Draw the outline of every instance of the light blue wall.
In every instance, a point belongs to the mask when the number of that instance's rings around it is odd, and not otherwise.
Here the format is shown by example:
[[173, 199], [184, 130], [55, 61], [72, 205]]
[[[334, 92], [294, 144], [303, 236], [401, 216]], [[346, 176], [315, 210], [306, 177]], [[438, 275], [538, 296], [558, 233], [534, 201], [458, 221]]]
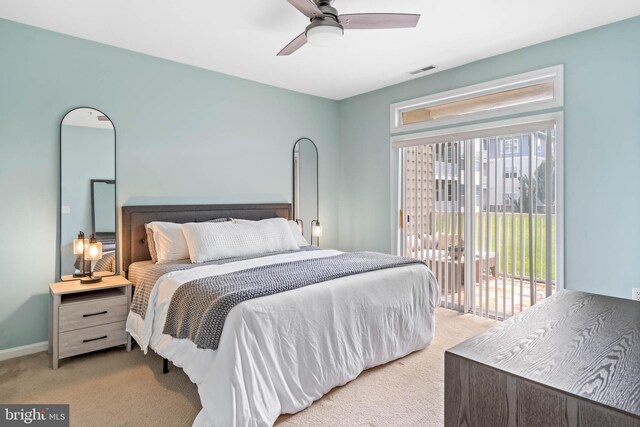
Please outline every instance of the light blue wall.
[[640, 287], [638, 269], [640, 254], [640, 166], [640, 17], [628, 20], [519, 50], [345, 100], [340, 103], [341, 139], [340, 247], [349, 250], [369, 249], [388, 252], [391, 246], [389, 202], [391, 197], [389, 133], [389, 104], [559, 64], [565, 66], [565, 166], [565, 283], [568, 288], [629, 298], [632, 286]]
[[390, 196], [389, 103], [400, 101], [562, 63], [565, 67], [565, 220], [566, 283], [569, 288], [628, 297], [632, 285], [640, 286], [636, 267], [640, 254], [640, 195], [637, 186], [640, 181], [640, 34], [640, 17], [510, 53], [342, 101], [333, 102], [6, 21], [0, 19], [0, 185], [2, 237], [0, 255], [0, 350], [46, 340], [48, 313], [48, 283], [55, 279], [57, 266], [59, 122], [67, 111], [78, 106], [92, 106], [108, 114], [117, 128], [118, 204], [261, 202], [291, 201], [291, 154], [294, 141], [303, 135], [314, 139], [320, 152], [321, 219], [324, 227], [323, 246], [390, 251]]
[[62, 206], [69, 206], [69, 214], [62, 214], [61, 229], [61, 275], [73, 274], [75, 270], [74, 265], [77, 256], [73, 254], [73, 241], [77, 236], [79, 231], [83, 231], [88, 239], [92, 231], [91, 202], [91, 179], [115, 179], [115, 148], [114, 131], [110, 129], [105, 129], [65, 125], [61, 127], [62, 151], [61, 161], [62, 169]]
[[132, 204], [290, 202], [292, 197], [292, 147], [299, 137], [308, 136], [317, 143], [320, 155], [321, 218], [325, 226], [324, 246], [337, 245], [337, 194], [339, 167], [339, 129], [325, 124], [338, 122], [338, 106], [336, 102], [280, 89], [7, 21], [0, 20], [0, 187], [2, 236], [0, 243], [0, 350], [46, 340], [48, 316], [48, 284], [55, 280], [57, 267], [59, 124], [66, 112], [80, 106], [94, 107], [106, 113], [113, 121], [117, 135], [118, 205]]

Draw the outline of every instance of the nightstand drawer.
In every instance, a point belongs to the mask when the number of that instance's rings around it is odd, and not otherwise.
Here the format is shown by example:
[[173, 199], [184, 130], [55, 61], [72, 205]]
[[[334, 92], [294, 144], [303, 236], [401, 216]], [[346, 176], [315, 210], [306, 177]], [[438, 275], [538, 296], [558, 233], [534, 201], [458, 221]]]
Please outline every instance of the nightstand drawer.
[[125, 330], [125, 321], [119, 322], [61, 333], [59, 335], [59, 352], [58, 356], [60, 359], [97, 350], [127, 343], [127, 334]]
[[127, 296], [123, 295], [122, 296], [84, 301], [71, 304], [64, 304], [59, 307], [59, 332], [65, 332], [83, 328], [126, 320], [127, 314]]

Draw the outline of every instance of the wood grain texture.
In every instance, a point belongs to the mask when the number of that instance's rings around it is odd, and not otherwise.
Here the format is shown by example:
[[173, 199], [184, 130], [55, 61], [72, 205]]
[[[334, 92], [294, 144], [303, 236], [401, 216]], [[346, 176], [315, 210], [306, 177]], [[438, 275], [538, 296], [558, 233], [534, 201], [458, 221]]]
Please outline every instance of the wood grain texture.
[[445, 427], [586, 427], [640, 427], [640, 417], [613, 409], [580, 397], [573, 396], [496, 369], [456, 356], [450, 353], [445, 353]]
[[[566, 290], [560, 292], [483, 334], [466, 341], [447, 351], [447, 355], [455, 355], [556, 390], [571, 396], [579, 397], [603, 406], [613, 408], [640, 418], [640, 303], [633, 301]], [[537, 409], [549, 414], [552, 408], [542, 407]], [[527, 412], [520, 415], [526, 417]]]
[[50, 311], [51, 317], [49, 334], [50, 334], [49, 342], [50, 352], [52, 356], [52, 365], [53, 369], [58, 369], [59, 339], [58, 310], [59, 305], [60, 307], [61, 295], [59, 294], [55, 294], [50, 287], [50, 296], [51, 306]]
[[79, 303], [71, 304], [64, 304], [59, 307], [59, 331], [62, 332], [120, 321], [125, 321], [127, 317], [127, 296], [123, 294], [121, 296], [109, 298], [100, 298]]
[[271, 203], [267, 204], [240, 204], [218, 205], [173, 205], [151, 206], [122, 206], [122, 265], [125, 275], [131, 263], [151, 259], [146, 241], [146, 235], [145, 224], [154, 221], [163, 221], [180, 223], [208, 221], [215, 218], [228, 217], [242, 219], [256, 220], [279, 217], [291, 220], [291, 203]]
[[469, 407], [473, 408], [481, 406], [486, 410], [480, 411], [470, 411], [470, 426], [497, 425], [505, 425], [508, 417], [507, 412], [507, 406], [504, 397], [506, 394], [507, 385], [506, 376], [502, 375], [497, 371], [491, 368], [479, 365], [473, 369], [469, 369], [468, 375], [469, 381]]
[[[127, 313], [131, 310], [130, 309], [132, 298], [132, 290], [133, 286], [128, 286], [126, 289], [126, 293], [127, 307], [126, 311]], [[127, 333], [127, 338], [126, 349], [129, 353], [131, 351], [132, 343], [132, 339], [131, 334]]]
[[60, 333], [59, 342], [60, 348], [59, 355], [59, 359], [94, 351], [119, 345], [127, 345], [127, 333], [125, 330], [125, 321], [97, 326]]
[[131, 348], [131, 337], [125, 330], [126, 318], [131, 300], [131, 283], [122, 276], [105, 277], [101, 282], [90, 284], [82, 284], [78, 281], [59, 282], [50, 284], [51, 318], [49, 333], [50, 345], [49, 349], [51, 354], [53, 369], [57, 369], [60, 359], [96, 350], [124, 344], [129, 352]]
[[72, 281], [64, 281], [50, 284], [51, 293], [55, 295], [66, 295], [78, 293], [84, 293], [88, 291], [100, 290], [114, 288], [118, 288], [130, 285], [130, 282], [124, 277], [120, 275], [116, 275], [114, 276], [104, 277], [100, 282], [88, 284], [82, 284], [79, 279]]

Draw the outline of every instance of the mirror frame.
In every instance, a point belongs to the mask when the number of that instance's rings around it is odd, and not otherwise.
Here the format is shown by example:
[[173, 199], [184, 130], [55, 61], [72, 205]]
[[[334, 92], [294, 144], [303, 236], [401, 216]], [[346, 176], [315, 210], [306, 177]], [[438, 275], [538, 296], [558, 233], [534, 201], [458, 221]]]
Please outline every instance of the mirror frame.
[[[111, 180], [99, 179], [90, 179], [91, 189], [91, 215], [92, 229], [93, 233], [97, 238], [110, 233], [100, 232], [96, 230], [96, 220], [95, 197], [95, 183], [114, 184], [114, 197], [115, 195], [115, 187], [116, 183], [115, 179]], [[115, 239], [117, 232], [117, 226], [113, 234], [114, 239]], [[115, 198], [114, 200], [114, 206], [116, 203]], [[116, 213], [117, 215], [117, 208]]]
[[[294, 143], [292, 153], [292, 190], [293, 188], [292, 197], [292, 214], [293, 218], [296, 222], [300, 219], [296, 217], [296, 189], [297, 191], [296, 182], [296, 158], [295, 160], [296, 148], [299, 146], [300, 142], [305, 140], [310, 142], [314, 147], [316, 154], [316, 211], [315, 222], [319, 223], [319, 154], [317, 146], [314, 141], [307, 137], [301, 137]], [[310, 239], [310, 243], [313, 244], [313, 231], [311, 231]], [[319, 237], [316, 237], [316, 244], [319, 245]], [[310, 228], [313, 230], [313, 220]]]
[[[59, 169], [58, 192], [58, 211], [59, 219], [57, 236], [58, 260], [58, 266], [57, 281], [80, 281], [80, 277], [68, 279], [63, 279], [62, 268], [62, 230], [63, 224], [62, 203], [62, 180], [63, 176], [62, 165], [63, 146], [62, 131], [65, 118], [71, 113], [80, 109], [90, 109], [94, 110], [108, 118], [113, 128], [113, 141], [114, 163], [113, 168], [114, 172], [115, 198], [114, 204], [115, 218], [115, 271], [111, 274], [104, 274], [103, 277], [112, 276], [116, 276], [120, 274], [120, 253], [119, 230], [118, 205], [117, 168], [117, 133], [115, 124], [111, 118], [102, 111], [94, 107], [84, 106], [80, 106], [71, 109], [64, 113], [60, 121], [59, 130], [59, 152], [58, 165]], [[93, 213], [93, 199], [91, 200], [92, 222], [92, 228], [95, 228]], [[91, 188], [91, 193], [93, 192], [93, 188]]]

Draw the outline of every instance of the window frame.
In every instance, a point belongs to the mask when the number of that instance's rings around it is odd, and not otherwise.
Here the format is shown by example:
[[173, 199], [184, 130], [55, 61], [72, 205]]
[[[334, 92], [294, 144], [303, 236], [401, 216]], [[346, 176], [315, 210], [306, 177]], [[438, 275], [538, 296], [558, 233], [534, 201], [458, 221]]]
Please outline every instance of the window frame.
[[[520, 144], [518, 139], [510, 139], [504, 141], [504, 145], [501, 148], [501, 155], [503, 156], [506, 154], [518, 154], [520, 153], [519, 148], [520, 148]], [[506, 148], [509, 147], [508, 149]], [[515, 146], [515, 151], [514, 149]]]
[[[390, 108], [390, 126], [391, 134], [395, 133], [428, 129], [454, 124], [494, 118], [561, 107], [563, 106], [563, 65], [554, 66], [500, 79], [426, 96], [392, 104]], [[508, 107], [482, 111], [409, 124], [402, 124], [402, 114], [407, 111], [446, 103], [466, 100], [549, 82], [554, 84], [554, 95], [552, 99], [532, 102]]]

